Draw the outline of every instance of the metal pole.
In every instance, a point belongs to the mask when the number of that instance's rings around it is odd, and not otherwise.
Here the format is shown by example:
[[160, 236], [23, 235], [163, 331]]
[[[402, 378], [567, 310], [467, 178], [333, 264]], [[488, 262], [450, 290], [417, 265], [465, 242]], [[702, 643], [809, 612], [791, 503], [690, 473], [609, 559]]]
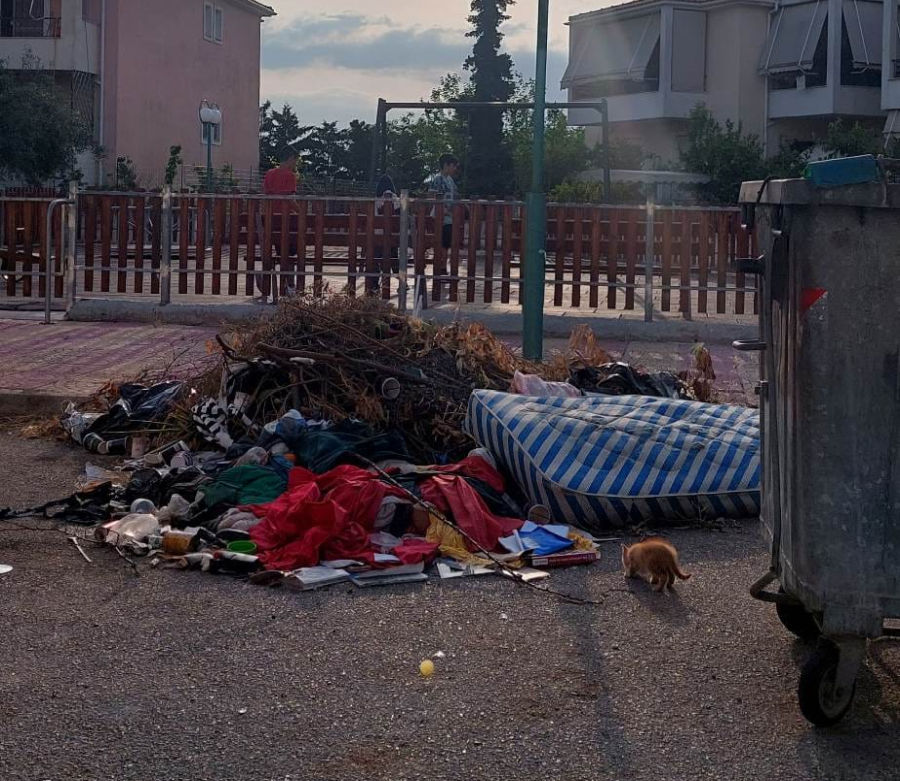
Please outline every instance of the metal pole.
[[160, 297], [160, 303], [163, 307], [171, 302], [171, 253], [172, 231], [172, 193], [171, 186], [167, 184], [163, 187], [161, 195], [160, 244], [161, 248], [160, 269], [160, 283], [159, 287]]
[[51, 324], [51, 310], [54, 278], [52, 252], [53, 248], [52, 235], [52, 226], [53, 214], [60, 205], [68, 203], [68, 199], [55, 199], [49, 203], [46, 215], [45, 226], [44, 261], [44, 269], [43, 273], [45, 288], [44, 324]]
[[653, 284], [655, 241], [655, 206], [651, 190], [649, 189], [646, 202], [645, 256], [644, 281], [644, 294], [645, 298], [644, 307], [645, 313], [644, 320], [650, 323], [653, 319]]
[[405, 312], [407, 307], [408, 279], [408, 252], [410, 231], [409, 216], [409, 190], [403, 189], [400, 194], [400, 212], [398, 258], [399, 281], [398, 298], [398, 307], [401, 312]]
[[611, 196], [611, 176], [610, 147], [611, 143], [610, 134], [608, 106], [607, 102], [604, 100], [601, 105], [601, 117], [603, 133], [603, 157], [604, 179], [604, 197], [608, 203], [612, 203]]
[[207, 191], [211, 193], [213, 189], [212, 184], [213, 175], [212, 168], [212, 141], [213, 125], [210, 123], [206, 123], [207, 133]]
[[378, 165], [381, 158], [380, 148], [383, 142], [381, 137], [383, 121], [386, 117], [387, 104], [383, 98], [379, 98], [375, 122], [372, 132], [372, 149], [370, 163], [370, 181], [373, 187], [376, 181]]
[[526, 195], [527, 217], [526, 254], [524, 260], [523, 324], [523, 353], [526, 358], [537, 360], [543, 357], [543, 317], [546, 231], [546, 197], [544, 191], [544, 151], [546, 78], [549, 0], [538, 0], [537, 44], [533, 122], [534, 130], [532, 164], [532, 190]]
[[77, 214], [78, 196], [78, 185], [77, 181], [70, 181], [69, 186], [68, 197], [70, 204], [66, 212], [66, 227], [64, 243], [65, 249], [65, 263], [67, 310], [74, 306], [76, 299], [77, 271], [76, 266], [77, 257], [76, 250], [78, 218]]

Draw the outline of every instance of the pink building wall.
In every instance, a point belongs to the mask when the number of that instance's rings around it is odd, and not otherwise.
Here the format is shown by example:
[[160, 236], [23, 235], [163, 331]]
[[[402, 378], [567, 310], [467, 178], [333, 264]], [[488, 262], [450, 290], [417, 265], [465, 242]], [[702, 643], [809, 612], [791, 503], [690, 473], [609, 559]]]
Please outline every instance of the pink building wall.
[[260, 63], [260, 19], [257, 13], [238, 2], [215, 0], [223, 12], [223, 43], [204, 40], [204, 0], [107, 0], [103, 140], [106, 152], [104, 172], [108, 182], [118, 156], [129, 156], [134, 162], [141, 184], [152, 186], [162, 183], [170, 145], [181, 145], [185, 166], [206, 165], [206, 150], [197, 111], [202, 98], [219, 104], [223, 116], [221, 145], [213, 145], [213, 165], [218, 169], [229, 163], [239, 172], [258, 167], [258, 122]]

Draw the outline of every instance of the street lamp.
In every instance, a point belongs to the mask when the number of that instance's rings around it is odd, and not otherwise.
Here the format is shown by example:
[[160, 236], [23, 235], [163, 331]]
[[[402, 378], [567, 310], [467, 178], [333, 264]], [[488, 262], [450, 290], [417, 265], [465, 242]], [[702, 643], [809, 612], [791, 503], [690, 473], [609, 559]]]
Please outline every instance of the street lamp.
[[537, 44], [533, 125], [532, 183], [530, 192], [526, 194], [527, 228], [524, 264], [523, 319], [523, 356], [529, 359], [541, 360], [543, 352], [543, 316], [545, 269], [546, 224], [547, 214], [544, 183], [546, 77], [549, 0], [538, 0]]
[[213, 186], [212, 148], [213, 134], [214, 128], [221, 125], [222, 118], [222, 114], [217, 104], [208, 101], [205, 99], [201, 101], [199, 108], [199, 117], [204, 130], [207, 148], [207, 190], [212, 192]]

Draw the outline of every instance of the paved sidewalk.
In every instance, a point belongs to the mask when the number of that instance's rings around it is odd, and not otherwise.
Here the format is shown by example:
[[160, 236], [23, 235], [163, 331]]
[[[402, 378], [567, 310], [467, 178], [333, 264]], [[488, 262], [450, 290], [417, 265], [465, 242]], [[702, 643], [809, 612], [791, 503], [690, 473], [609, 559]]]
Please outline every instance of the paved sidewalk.
[[[57, 412], [70, 400], [77, 401], [87, 398], [106, 382], [132, 378], [144, 371], [157, 372], [166, 369], [174, 376], [192, 377], [202, 363], [211, 359], [208, 345], [219, 330], [214, 326], [160, 325], [126, 322], [70, 322], [57, 319], [49, 326], [32, 316], [7, 314], [0, 321], [0, 413]], [[596, 329], [602, 345], [613, 357], [650, 370], [684, 370], [691, 365], [691, 341], [654, 342], [604, 338], [602, 329]], [[722, 401], [755, 404], [752, 392], [756, 374], [755, 357], [734, 352], [729, 345], [709, 344], [718, 378], [715, 384]], [[549, 338], [544, 341], [547, 352], [564, 349], [567, 339]], [[519, 336], [504, 337], [513, 347], [522, 344]], [[483, 320], [491, 327], [491, 317]]]
[[67, 400], [83, 400], [98, 390], [106, 381], [133, 378], [145, 370], [158, 371], [170, 367], [174, 375], [189, 376], [200, 363], [211, 359], [206, 345], [218, 331], [213, 327], [163, 326], [129, 323], [72, 323], [59, 320], [47, 325], [32, 319], [0, 319], [0, 413], [41, 413], [61, 410]]

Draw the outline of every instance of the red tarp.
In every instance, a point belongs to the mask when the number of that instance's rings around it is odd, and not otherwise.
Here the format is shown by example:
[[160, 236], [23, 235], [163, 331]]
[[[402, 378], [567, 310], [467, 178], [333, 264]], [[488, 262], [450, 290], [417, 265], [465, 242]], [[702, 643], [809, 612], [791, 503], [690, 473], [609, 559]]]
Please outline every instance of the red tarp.
[[[381, 504], [386, 496], [407, 497], [403, 491], [362, 468], [344, 464], [320, 476], [302, 468], [291, 469], [287, 491], [273, 502], [249, 508], [263, 520], [249, 532], [259, 551], [260, 559], [267, 569], [289, 570], [318, 564], [321, 560], [352, 559], [374, 564], [374, 553], [367, 539]], [[522, 520], [495, 516], [488, 509], [480, 495], [459, 474], [481, 479], [497, 491], [504, 491], [503, 478], [484, 459], [474, 456], [449, 466], [428, 468], [443, 473], [420, 482], [423, 497], [452, 518], [461, 528], [486, 549], [493, 551], [500, 536], [505, 536], [521, 526]], [[428, 562], [437, 555], [437, 546], [418, 538], [406, 540], [391, 552], [404, 563]]]

